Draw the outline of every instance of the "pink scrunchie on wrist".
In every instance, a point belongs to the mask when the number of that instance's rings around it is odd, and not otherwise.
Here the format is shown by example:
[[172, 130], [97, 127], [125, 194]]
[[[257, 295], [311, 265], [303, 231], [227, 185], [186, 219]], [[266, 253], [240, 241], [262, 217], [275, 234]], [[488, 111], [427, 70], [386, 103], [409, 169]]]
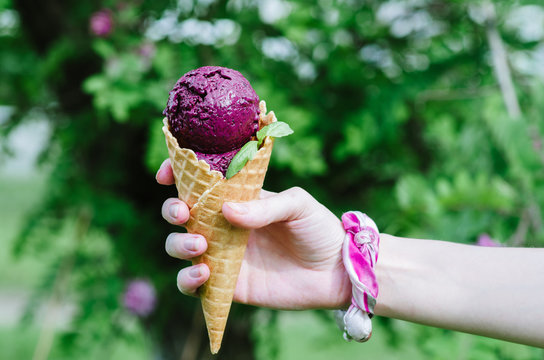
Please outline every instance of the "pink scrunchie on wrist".
[[345, 213], [342, 217], [343, 226], [346, 231], [342, 251], [343, 262], [352, 284], [352, 297], [351, 304], [347, 311], [337, 310], [335, 314], [338, 325], [344, 332], [344, 339], [353, 341], [364, 342], [370, 338], [372, 331], [371, 319], [373, 315], [378, 293], [378, 286], [374, 268], [378, 258], [379, 242], [379, 232], [375, 222], [365, 214], [356, 211]]

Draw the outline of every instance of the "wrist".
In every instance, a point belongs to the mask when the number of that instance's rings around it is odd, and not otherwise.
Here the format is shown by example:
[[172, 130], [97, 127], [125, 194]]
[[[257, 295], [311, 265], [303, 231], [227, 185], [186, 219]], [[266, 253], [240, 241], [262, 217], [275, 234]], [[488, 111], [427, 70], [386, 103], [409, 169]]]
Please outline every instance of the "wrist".
[[396, 238], [390, 234], [380, 234], [381, 243], [380, 258], [376, 268], [376, 276], [381, 287], [380, 290], [380, 300], [375, 309], [376, 315], [390, 317], [395, 311], [394, 305], [390, 301], [389, 291], [392, 289], [392, 284], [396, 278], [395, 273], [399, 265], [399, 264], [395, 259], [394, 245]]
[[330, 308], [337, 309], [347, 309], [351, 303], [352, 293], [352, 284], [350, 280], [349, 276], [345, 269], [345, 268], [341, 258], [340, 261], [335, 272], [337, 273], [337, 281], [339, 285], [339, 292], [336, 298], [337, 302]]
[[358, 211], [351, 211], [343, 214], [342, 223], [345, 233], [342, 248], [342, 260], [351, 285], [352, 292], [350, 304], [347, 310], [339, 310], [335, 312], [337, 324], [344, 333], [344, 338], [348, 341], [354, 340], [358, 342], [364, 342], [370, 339], [372, 332], [372, 325], [371, 320], [373, 316], [378, 294], [378, 283], [375, 272], [380, 244], [380, 235], [377, 226], [372, 219], [365, 214]]
[[[448, 288], [452, 286], [448, 277], [443, 272], [445, 270], [442, 257], [443, 250], [433, 250], [433, 242], [426, 240], [421, 240], [405, 238], [401, 238], [386, 234], [381, 234], [381, 245], [380, 260], [376, 269], [377, 278], [380, 284], [380, 300], [376, 307], [377, 315], [412, 321], [419, 319], [426, 308], [425, 304], [432, 303], [437, 297], [449, 292]], [[434, 296], [429, 294], [429, 288], [439, 289]]]
[[336, 230], [333, 236], [335, 240], [336, 248], [336, 263], [333, 271], [334, 277], [333, 281], [337, 284], [337, 291], [332, 299], [330, 309], [347, 309], [351, 303], [352, 291], [352, 284], [343, 262], [342, 253], [342, 247], [346, 233], [339, 218], [338, 220], [337, 227], [335, 227]]

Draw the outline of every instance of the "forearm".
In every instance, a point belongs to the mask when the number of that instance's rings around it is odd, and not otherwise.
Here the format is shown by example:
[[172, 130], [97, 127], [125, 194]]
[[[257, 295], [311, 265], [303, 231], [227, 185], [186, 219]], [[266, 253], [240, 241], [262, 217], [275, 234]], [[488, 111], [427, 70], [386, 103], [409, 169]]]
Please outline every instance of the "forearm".
[[380, 289], [376, 311], [377, 315], [391, 317], [433, 326], [477, 334], [535, 346], [544, 347], [544, 249], [510, 248], [488, 248], [437, 241], [399, 238], [382, 233], [377, 273]]

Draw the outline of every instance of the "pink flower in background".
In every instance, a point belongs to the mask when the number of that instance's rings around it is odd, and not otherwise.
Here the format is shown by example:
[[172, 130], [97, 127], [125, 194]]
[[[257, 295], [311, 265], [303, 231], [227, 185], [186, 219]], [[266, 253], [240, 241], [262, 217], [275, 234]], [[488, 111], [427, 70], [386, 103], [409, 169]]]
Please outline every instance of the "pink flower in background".
[[542, 149], [543, 146], [542, 139], [538, 138], [534, 138], [533, 141], [533, 149], [537, 151], [543, 150]]
[[113, 19], [111, 11], [107, 10], [102, 10], [92, 14], [89, 23], [90, 29], [93, 34], [100, 37], [106, 37], [112, 32], [113, 28]]
[[155, 45], [152, 43], [144, 43], [138, 47], [138, 54], [142, 57], [146, 59], [150, 59], [151, 58], [155, 55], [156, 49]]
[[136, 279], [129, 282], [123, 298], [123, 304], [126, 309], [139, 316], [146, 317], [154, 310], [156, 303], [156, 292], [154, 287], [148, 280], [140, 279]]
[[142, 43], [137, 49], [137, 54], [139, 55], [145, 70], [149, 69], [151, 65], [154, 56], [156, 52], [156, 48], [154, 44], [152, 43]]
[[481, 246], [490, 247], [499, 247], [503, 245], [497, 241], [492, 239], [488, 234], [482, 233], [484, 234], [479, 235], [477, 242], [477, 245]]

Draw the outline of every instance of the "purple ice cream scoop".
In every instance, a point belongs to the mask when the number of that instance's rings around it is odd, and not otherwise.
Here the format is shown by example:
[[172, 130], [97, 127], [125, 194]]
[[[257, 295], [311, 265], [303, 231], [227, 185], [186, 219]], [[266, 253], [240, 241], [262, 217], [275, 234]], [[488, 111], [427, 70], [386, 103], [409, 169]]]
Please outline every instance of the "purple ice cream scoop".
[[212, 170], [217, 170], [225, 174], [231, 159], [241, 147], [251, 139], [258, 129], [259, 115], [259, 99], [249, 82], [240, 72], [231, 69], [215, 66], [206, 66], [188, 72], [180, 78], [170, 93], [167, 106], [163, 113], [168, 119], [169, 127], [172, 134], [177, 139], [180, 146], [194, 150], [198, 158], [207, 161], [210, 165]]
[[207, 162], [210, 166], [210, 170], [215, 170], [221, 172], [225, 177], [228, 168], [233, 157], [237, 154], [240, 149], [236, 149], [225, 153], [217, 154], [210, 154], [195, 152], [196, 156], [197, 156], [198, 160], [203, 160]]

